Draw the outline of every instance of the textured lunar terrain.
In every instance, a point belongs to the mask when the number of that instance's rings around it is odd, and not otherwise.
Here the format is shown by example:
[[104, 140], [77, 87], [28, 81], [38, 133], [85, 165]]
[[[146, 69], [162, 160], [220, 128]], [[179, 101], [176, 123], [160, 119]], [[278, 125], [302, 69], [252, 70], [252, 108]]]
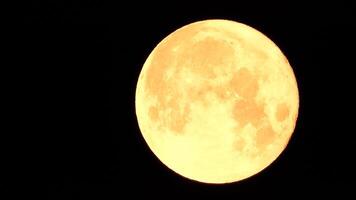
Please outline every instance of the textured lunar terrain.
[[179, 29], [171, 34], [159, 43], [146, 60], [139, 77], [136, 92], [136, 112], [140, 129], [144, 138], [152, 151], [164, 164], [177, 173], [191, 179], [203, 182], [214, 183], [222, 183], [238, 181], [253, 175], [259, 172], [273, 162], [280, 154], [286, 146], [294, 130], [298, 112], [299, 101], [297, 84], [292, 69], [284, 55], [274, 43], [261, 33], [250, 27], [236, 22], [221, 20], [208, 20], [190, 24]]

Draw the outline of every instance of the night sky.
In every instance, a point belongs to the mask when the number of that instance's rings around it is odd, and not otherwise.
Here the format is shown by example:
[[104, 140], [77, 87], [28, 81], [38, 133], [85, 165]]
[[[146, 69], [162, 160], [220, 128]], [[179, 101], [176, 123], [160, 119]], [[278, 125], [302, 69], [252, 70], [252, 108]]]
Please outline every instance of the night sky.
[[[298, 0], [293, 3], [271, 4], [266, 0], [264, 4], [250, 1], [232, 1], [228, 3], [221, 1], [194, 2], [168, 1], [157, 3], [140, 1], [127, 3], [108, 3], [89, 1], [28, 1], [20, 27], [21, 43], [20, 54], [27, 64], [21, 73], [33, 75], [29, 84], [22, 87], [31, 90], [28, 100], [31, 110], [41, 114], [39, 128], [45, 135], [40, 139], [43, 146], [43, 170], [45, 178], [41, 179], [42, 191], [50, 199], [130, 199], [141, 196], [156, 199], [193, 198], [235, 199], [302, 196], [348, 195], [355, 186], [354, 148], [356, 144], [353, 138], [356, 131], [334, 124], [348, 118], [341, 114], [336, 117], [332, 112], [339, 112], [339, 106], [349, 101], [340, 100], [348, 90], [333, 83], [342, 78], [349, 87], [354, 79], [345, 78], [333, 70], [354, 67], [345, 60], [331, 59], [337, 56], [352, 57], [352, 51], [346, 50], [354, 36], [355, 3], [302, 3]], [[166, 36], [181, 26], [200, 20], [216, 18], [234, 20], [256, 28], [275, 42], [287, 57], [296, 75], [300, 96], [299, 115], [295, 131], [286, 149], [275, 162], [259, 174], [240, 182], [223, 185], [212, 185], [195, 182], [182, 177], [165, 167], [151, 152], [140, 133], [135, 113], [134, 95], [138, 76], [146, 58], [154, 47]]]

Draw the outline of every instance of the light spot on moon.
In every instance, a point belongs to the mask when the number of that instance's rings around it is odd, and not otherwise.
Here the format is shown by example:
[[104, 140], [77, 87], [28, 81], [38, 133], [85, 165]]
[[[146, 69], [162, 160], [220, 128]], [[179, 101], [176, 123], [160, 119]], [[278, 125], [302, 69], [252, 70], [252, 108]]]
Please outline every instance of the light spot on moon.
[[276, 45], [265, 36], [251, 27], [235, 22], [223, 20], [207, 20], [188, 25], [175, 31], [160, 42], [154, 49], [145, 63], [139, 77], [136, 92], [136, 112], [141, 132], [151, 150], [166, 166], [185, 177], [206, 183], [224, 183], [238, 181], [258, 173], [274, 161], [284, 149], [294, 129], [298, 112], [298, 90], [293, 72], [286, 58]]

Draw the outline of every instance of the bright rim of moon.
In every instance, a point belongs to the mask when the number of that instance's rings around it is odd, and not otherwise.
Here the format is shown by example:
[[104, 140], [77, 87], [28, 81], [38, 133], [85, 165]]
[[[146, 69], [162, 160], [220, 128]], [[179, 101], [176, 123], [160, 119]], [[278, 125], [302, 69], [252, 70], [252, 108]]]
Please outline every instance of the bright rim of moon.
[[177, 173], [187, 178], [206, 183], [227, 183], [242, 180], [258, 173], [272, 163], [281, 153], [285, 148], [294, 130], [298, 114], [299, 100], [297, 84], [293, 71], [288, 61], [279, 48], [268, 38], [260, 32], [246, 25], [232, 21], [224, 20], [204, 20], [187, 25], [175, 31], [162, 40], [154, 49], [145, 62], [139, 77], [136, 90], [136, 113], [140, 129], [145, 140], [152, 151], [164, 164]]

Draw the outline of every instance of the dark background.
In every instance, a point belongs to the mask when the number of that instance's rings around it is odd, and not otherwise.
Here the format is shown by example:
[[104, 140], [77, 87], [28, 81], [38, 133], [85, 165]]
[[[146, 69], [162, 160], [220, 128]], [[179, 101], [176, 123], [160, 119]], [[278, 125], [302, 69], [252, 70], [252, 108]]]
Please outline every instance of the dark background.
[[[153, 2], [108, 3], [91, 1], [27, 1], [18, 33], [18, 53], [23, 67], [17, 69], [21, 75], [27, 77], [19, 92], [23, 98], [19, 100], [26, 109], [22, 117], [31, 119], [30, 131], [42, 133], [38, 140], [41, 159], [30, 163], [41, 170], [40, 189], [50, 199], [124, 199], [142, 196], [155, 199], [192, 198], [202, 199], [211, 197], [217, 199], [236, 198], [313, 196], [348, 195], [355, 186], [354, 143], [352, 129], [348, 129], [346, 121], [351, 118], [336, 113], [350, 109], [341, 107], [353, 100], [344, 96], [354, 91], [345, 88], [353, 85], [353, 78], [347, 78], [346, 69], [354, 67], [346, 60], [353, 57], [352, 42], [355, 14], [355, 4], [340, 2], [303, 3], [299, 1], [284, 3], [232, 1], [190, 2], [177, 1]], [[247, 24], [261, 31], [274, 41], [286, 55], [294, 70], [298, 83], [300, 95], [300, 111], [295, 132], [287, 148], [277, 160], [264, 171], [244, 181], [225, 185], [209, 185], [188, 180], [167, 169], [149, 150], [140, 133], [135, 115], [134, 98], [136, 82], [143, 63], [155, 45], [171, 32], [188, 23], [211, 18], [229, 19]]]

